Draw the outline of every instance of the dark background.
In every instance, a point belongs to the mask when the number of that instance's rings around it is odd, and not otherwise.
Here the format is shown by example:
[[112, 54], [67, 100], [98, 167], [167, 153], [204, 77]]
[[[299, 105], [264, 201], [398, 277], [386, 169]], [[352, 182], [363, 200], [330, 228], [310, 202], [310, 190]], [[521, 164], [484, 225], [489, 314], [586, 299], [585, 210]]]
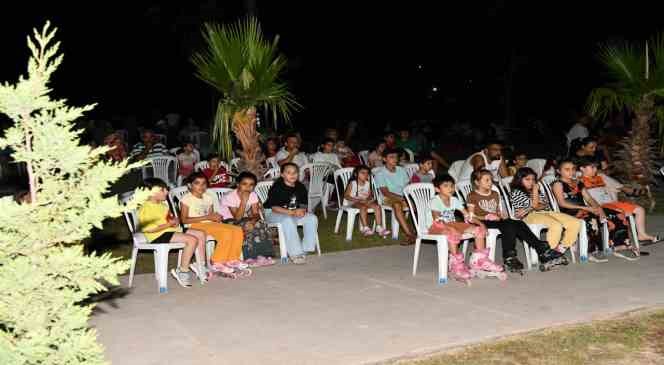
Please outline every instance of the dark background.
[[215, 97], [211, 89], [195, 78], [189, 60], [192, 51], [201, 47], [200, 26], [205, 21], [231, 22], [249, 11], [259, 16], [267, 35], [281, 35], [281, 49], [290, 61], [286, 77], [305, 109], [295, 115], [295, 124], [300, 128], [319, 131], [322, 124], [332, 124], [337, 120], [363, 120], [369, 123], [402, 122], [420, 118], [434, 119], [443, 124], [457, 120], [484, 123], [507, 120], [513, 125], [523, 125], [533, 118], [543, 118], [552, 124], [569, 123], [571, 112], [580, 109], [590, 88], [599, 84], [603, 78], [595, 56], [598, 43], [617, 38], [643, 40], [662, 28], [661, 13], [652, 2], [559, 2], [479, 1], [467, 4], [432, 5], [425, 1], [377, 2], [302, 1], [210, 1], [129, 2], [117, 1], [28, 3], [3, 11], [0, 17], [0, 40], [3, 51], [0, 60], [0, 80], [13, 82], [25, 70], [28, 53], [24, 38], [32, 28], [42, 26], [47, 18], [59, 29], [58, 40], [62, 41], [65, 60], [52, 85], [58, 94], [77, 104], [96, 102], [100, 104], [90, 118], [117, 119], [127, 115], [137, 115], [139, 124], [150, 125], [167, 113], [174, 112], [190, 116], [203, 125], [212, 115]]

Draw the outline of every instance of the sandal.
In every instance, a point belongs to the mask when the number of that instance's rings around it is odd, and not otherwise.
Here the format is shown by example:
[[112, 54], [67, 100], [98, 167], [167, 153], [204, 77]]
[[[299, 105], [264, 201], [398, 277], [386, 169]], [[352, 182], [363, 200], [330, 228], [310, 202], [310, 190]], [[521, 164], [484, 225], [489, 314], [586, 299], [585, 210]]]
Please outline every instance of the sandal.
[[639, 241], [641, 246], [648, 246], [664, 241], [664, 238], [657, 234], [653, 240], [647, 240]]
[[416, 236], [412, 235], [405, 234], [406, 241], [403, 241], [399, 244], [402, 246], [409, 246], [415, 244], [416, 238]]

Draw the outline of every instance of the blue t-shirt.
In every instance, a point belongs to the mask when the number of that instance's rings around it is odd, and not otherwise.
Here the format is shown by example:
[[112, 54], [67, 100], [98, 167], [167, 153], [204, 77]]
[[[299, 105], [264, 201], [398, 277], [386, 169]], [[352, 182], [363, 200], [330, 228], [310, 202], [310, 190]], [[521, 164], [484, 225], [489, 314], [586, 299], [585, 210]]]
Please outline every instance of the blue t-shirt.
[[450, 205], [446, 206], [442, 200], [439, 195], [437, 195], [431, 199], [430, 204], [431, 210], [439, 212], [441, 219], [446, 223], [455, 222], [455, 210], [463, 211], [463, 206], [461, 202], [458, 198], [454, 197], [450, 197]]
[[390, 192], [401, 196], [403, 195], [403, 191], [406, 186], [409, 182], [409, 178], [404, 168], [396, 165], [396, 169], [393, 173], [384, 167], [380, 169], [377, 173], [375, 177], [375, 183], [378, 188], [386, 187]]

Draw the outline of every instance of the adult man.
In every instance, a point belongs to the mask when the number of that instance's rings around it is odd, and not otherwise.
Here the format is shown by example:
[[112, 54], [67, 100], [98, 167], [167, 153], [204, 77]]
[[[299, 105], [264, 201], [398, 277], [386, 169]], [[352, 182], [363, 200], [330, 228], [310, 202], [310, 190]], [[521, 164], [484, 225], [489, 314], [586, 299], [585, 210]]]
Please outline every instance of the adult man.
[[281, 166], [287, 163], [291, 162], [296, 164], [300, 168], [306, 165], [308, 161], [306, 155], [298, 150], [300, 144], [297, 135], [292, 133], [285, 136], [285, 144], [283, 148], [277, 153], [276, 157], [277, 163]]
[[156, 137], [151, 130], [145, 130], [142, 135], [142, 141], [134, 145], [130, 154], [129, 159], [133, 161], [138, 161], [154, 157], [161, 155], [169, 155], [167, 147], [160, 143], [156, 143]]
[[[589, 136], [589, 131], [587, 127], [591, 121], [590, 116], [585, 115], [580, 117], [577, 121], [571, 128], [566, 135], [567, 139], [568, 147], [570, 146], [573, 141], [577, 139], [581, 139], [585, 138]], [[569, 151], [573, 153], [575, 151]]]
[[472, 154], [462, 165], [458, 180], [469, 180], [473, 171], [485, 169], [491, 172], [494, 180], [509, 176], [509, 173], [505, 162], [502, 156], [502, 143], [495, 141], [489, 141], [484, 150]]

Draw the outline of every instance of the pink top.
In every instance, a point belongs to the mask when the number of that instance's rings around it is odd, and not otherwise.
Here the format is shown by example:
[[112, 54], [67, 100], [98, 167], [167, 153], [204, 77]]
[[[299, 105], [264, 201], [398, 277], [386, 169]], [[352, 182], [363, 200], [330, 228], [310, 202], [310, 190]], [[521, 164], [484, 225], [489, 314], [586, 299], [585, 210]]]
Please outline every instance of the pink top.
[[[221, 203], [221, 210], [220, 214], [222, 215], [223, 219], [232, 219], [233, 216], [229, 208], [230, 207], [236, 208], [240, 206], [241, 200], [237, 190], [235, 190], [223, 196]], [[245, 213], [255, 204], [259, 202], [259, 198], [255, 192], [252, 192], [250, 195], [246, 205], [246, 209]]]

